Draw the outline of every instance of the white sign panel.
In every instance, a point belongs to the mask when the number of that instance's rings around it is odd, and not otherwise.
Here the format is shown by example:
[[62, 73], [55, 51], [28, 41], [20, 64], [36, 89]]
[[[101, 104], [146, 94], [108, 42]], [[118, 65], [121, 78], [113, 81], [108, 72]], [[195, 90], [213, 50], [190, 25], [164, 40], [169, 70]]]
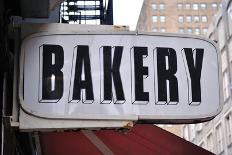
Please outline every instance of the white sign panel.
[[21, 77], [21, 107], [28, 113], [37, 116], [47, 118], [74, 119], [126, 120], [149, 120], [155, 122], [159, 122], [163, 120], [170, 122], [183, 122], [208, 120], [214, 117], [221, 111], [220, 96], [220, 80], [219, 58], [217, 48], [213, 42], [202, 38], [168, 35], [136, 34], [132, 32], [123, 33], [99, 34], [39, 34], [31, 36], [25, 39], [22, 44], [21, 55], [22, 72]]

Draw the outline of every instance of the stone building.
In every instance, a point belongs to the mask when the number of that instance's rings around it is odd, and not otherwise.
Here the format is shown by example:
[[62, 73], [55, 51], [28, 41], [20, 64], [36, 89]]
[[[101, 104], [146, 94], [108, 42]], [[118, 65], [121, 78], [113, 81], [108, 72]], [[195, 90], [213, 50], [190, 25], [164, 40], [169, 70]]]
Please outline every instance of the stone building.
[[176, 0], [172, 1], [168, 0], [144, 0], [137, 26], [137, 29], [141, 31], [165, 32], [172, 33], [184, 33], [200, 35], [201, 34], [206, 34], [208, 27], [211, 22], [213, 17], [221, 6], [221, 0]]
[[215, 16], [211, 24], [208, 29], [207, 35], [210, 39], [214, 40], [218, 43], [221, 54], [221, 60], [222, 78], [223, 100], [223, 110], [219, 115], [209, 122], [197, 124], [185, 125], [183, 127], [183, 137], [188, 140], [216, 154], [225, 155], [231, 155], [232, 153], [232, 99], [231, 93], [232, 89], [231, 85], [232, 77], [232, 1], [228, 0], [222, 0], [222, 7], [219, 11]]
[[[188, 34], [201, 35], [207, 35], [208, 28], [211, 32], [210, 22], [211, 23], [217, 14], [217, 13], [222, 7], [221, 0], [173, 0], [175, 1], [167, 0], [144, 0], [139, 19], [137, 25], [137, 31], [159, 32]], [[198, 131], [202, 130], [203, 124], [198, 124], [196, 125], [183, 125], [185, 126], [177, 125], [159, 125], [160, 127], [173, 133], [182, 137], [181, 133], [182, 127], [188, 133], [192, 133], [193, 128]], [[190, 140], [188, 135], [186, 139]], [[202, 145], [205, 146], [204, 142]], [[228, 81], [226, 85], [230, 82]]]

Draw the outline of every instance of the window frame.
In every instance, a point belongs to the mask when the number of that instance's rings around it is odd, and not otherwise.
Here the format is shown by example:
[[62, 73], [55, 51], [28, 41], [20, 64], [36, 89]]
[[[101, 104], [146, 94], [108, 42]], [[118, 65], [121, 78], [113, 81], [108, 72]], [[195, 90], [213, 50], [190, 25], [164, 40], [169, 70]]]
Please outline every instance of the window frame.
[[199, 4], [197, 3], [193, 3], [192, 6], [192, 10], [196, 11], [199, 10]]
[[153, 15], [152, 17], [152, 21], [153, 23], [157, 23], [158, 21], [158, 16], [157, 15]]
[[158, 8], [156, 3], [152, 3], [152, 10], [157, 10]]
[[202, 15], [201, 18], [201, 22], [206, 23], [208, 22], [208, 16], [206, 15]]
[[160, 21], [161, 23], [165, 23], [166, 21], [166, 16], [164, 15], [160, 15]]
[[[184, 21], [184, 16], [183, 15], [179, 15], [178, 17], [178, 21], [179, 23], [183, 23]], [[181, 19], [182, 19], [182, 20], [181, 21]]]
[[[164, 9], [165, 11], [165, 3], [160, 3], [159, 6], [159, 10], [163, 11]], [[161, 6], [162, 6], [162, 7], [161, 8]]]
[[187, 23], [191, 23], [192, 21], [192, 16], [190, 15], [186, 15], [185, 20]]

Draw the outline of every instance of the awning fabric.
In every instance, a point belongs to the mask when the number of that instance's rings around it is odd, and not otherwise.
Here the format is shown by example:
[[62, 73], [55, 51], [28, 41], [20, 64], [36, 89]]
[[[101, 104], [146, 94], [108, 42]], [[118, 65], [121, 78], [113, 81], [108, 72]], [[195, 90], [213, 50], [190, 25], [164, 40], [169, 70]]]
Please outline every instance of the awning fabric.
[[135, 125], [132, 130], [127, 132], [123, 132], [119, 130], [101, 130], [93, 131], [87, 130], [67, 132], [44, 132], [40, 133], [40, 140], [42, 152], [43, 155], [96, 155], [100, 154], [131, 155], [209, 155], [213, 153], [207, 151], [181, 138], [158, 127], [153, 125]]

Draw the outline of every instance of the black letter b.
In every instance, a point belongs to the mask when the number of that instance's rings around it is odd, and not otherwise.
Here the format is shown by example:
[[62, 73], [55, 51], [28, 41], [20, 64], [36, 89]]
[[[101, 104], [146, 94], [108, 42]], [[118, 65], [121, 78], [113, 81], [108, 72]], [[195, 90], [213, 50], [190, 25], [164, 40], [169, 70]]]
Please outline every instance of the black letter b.
[[58, 45], [52, 45], [44, 44], [44, 45], [40, 47], [40, 89], [39, 94], [40, 92], [39, 98], [39, 102], [56, 102], [62, 97], [63, 93], [63, 72], [60, 70], [63, 68], [64, 62], [64, 52], [62, 47]]

